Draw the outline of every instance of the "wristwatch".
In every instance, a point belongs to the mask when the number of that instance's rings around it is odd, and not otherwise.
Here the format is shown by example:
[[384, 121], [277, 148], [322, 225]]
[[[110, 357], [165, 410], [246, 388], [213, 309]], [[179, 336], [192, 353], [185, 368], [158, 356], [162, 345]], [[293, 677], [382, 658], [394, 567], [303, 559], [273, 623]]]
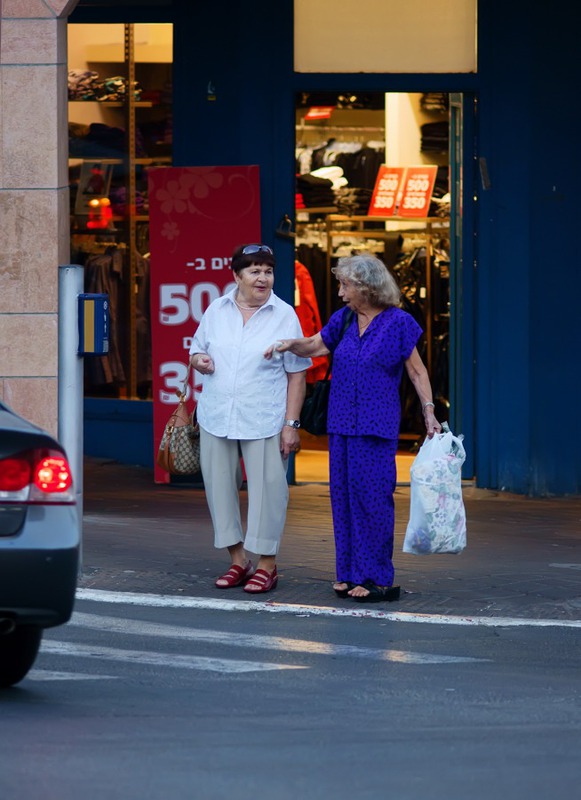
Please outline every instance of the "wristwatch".
[[296, 429], [300, 428], [300, 420], [285, 419], [284, 424], [286, 426], [288, 426]]

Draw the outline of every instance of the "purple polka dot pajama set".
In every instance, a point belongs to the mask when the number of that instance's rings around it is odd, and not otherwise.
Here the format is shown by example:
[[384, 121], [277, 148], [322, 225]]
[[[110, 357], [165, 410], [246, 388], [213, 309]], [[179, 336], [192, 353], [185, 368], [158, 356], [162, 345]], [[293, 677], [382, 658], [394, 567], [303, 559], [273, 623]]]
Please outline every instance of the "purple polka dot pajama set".
[[401, 412], [399, 389], [405, 361], [410, 356], [423, 330], [408, 313], [397, 307], [385, 309], [374, 318], [361, 337], [355, 313], [342, 338], [341, 333], [349, 308], [341, 309], [333, 314], [321, 332], [324, 343], [333, 354], [332, 377], [328, 414], [330, 492], [336, 551], [336, 580], [360, 585], [369, 579], [379, 586], [392, 586], [394, 577], [392, 560], [394, 535], [394, 493], [396, 485], [396, 459]]

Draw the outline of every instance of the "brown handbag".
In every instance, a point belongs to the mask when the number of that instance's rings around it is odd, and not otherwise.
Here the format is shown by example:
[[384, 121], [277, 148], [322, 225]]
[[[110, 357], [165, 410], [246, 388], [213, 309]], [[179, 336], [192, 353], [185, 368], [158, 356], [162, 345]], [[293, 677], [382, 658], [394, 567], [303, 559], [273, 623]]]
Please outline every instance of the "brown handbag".
[[191, 365], [190, 363], [182, 392], [177, 392], [179, 399], [178, 405], [169, 418], [164, 430], [157, 455], [157, 465], [166, 472], [175, 475], [188, 475], [200, 473], [200, 433], [196, 418], [196, 410], [189, 414], [186, 405], [186, 398]]

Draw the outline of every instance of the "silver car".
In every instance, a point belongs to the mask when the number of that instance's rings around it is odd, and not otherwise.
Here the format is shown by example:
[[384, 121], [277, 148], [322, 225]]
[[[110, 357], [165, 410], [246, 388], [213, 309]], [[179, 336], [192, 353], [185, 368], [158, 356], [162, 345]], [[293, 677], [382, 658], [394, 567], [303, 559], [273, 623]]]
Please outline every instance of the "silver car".
[[72, 613], [78, 576], [80, 540], [78, 513], [71, 471], [63, 448], [51, 435], [19, 416], [0, 401], [0, 687], [11, 686], [24, 678], [34, 663], [40, 646], [43, 629], [68, 622]]

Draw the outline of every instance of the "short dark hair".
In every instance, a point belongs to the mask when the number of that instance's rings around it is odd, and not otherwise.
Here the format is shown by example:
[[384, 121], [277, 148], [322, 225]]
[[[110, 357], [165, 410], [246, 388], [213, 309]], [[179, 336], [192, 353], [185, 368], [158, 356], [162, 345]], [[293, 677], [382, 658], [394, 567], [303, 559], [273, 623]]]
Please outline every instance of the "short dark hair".
[[[232, 271], [237, 273], [241, 270], [253, 264], [268, 265], [274, 269], [275, 265], [275, 257], [270, 248], [262, 250], [257, 250], [251, 253], [242, 253], [249, 245], [239, 245], [234, 251], [231, 262]], [[256, 244], [257, 248], [267, 246]]]

